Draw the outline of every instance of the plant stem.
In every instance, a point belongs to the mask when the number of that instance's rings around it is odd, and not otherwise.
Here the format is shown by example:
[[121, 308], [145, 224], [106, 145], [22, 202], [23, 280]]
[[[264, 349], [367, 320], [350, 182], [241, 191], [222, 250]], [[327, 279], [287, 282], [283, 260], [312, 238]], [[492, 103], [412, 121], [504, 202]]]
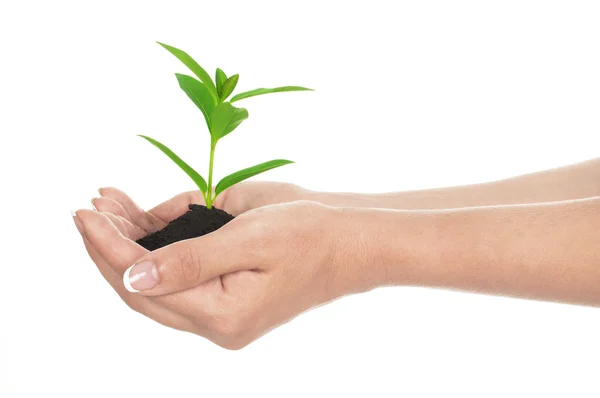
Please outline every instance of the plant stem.
[[209, 166], [208, 183], [206, 199], [206, 207], [211, 210], [212, 204], [214, 199], [212, 195], [213, 195], [212, 179], [213, 173], [214, 154], [216, 146], [216, 140], [211, 139], [211, 144], [210, 157]]

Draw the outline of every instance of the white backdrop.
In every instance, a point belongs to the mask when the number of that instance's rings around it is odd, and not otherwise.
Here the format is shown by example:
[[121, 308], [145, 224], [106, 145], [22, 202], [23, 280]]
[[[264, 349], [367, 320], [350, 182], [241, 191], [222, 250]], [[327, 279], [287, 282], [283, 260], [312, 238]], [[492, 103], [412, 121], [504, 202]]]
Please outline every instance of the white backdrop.
[[242, 350], [230, 353], [198, 337], [167, 329], [129, 310], [102, 278], [86, 254], [68, 210], [88, 205], [98, 186], [117, 185], [148, 207], [194, 186], [166, 157], [134, 135], [142, 132], [162, 141], [204, 172], [209, 139], [201, 115], [179, 89], [172, 73], [186, 70], [154, 40], [185, 49], [210, 71], [219, 66], [229, 74], [240, 73], [239, 89], [292, 84], [317, 88], [315, 93], [278, 94], [247, 100], [250, 119], [218, 147], [216, 177], [271, 158], [290, 158], [298, 163], [265, 174], [264, 179], [289, 181], [317, 190], [380, 192], [482, 182], [598, 157], [600, 122], [600, 4], [596, 1], [311, 1], [18, 1], [0, 2], [0, 114], [2, 193], [0, 300], [0, 397], [202, 396], [207, 397], [455, 396], [464, 397], [599, 396], [600, 314], [598, 309], [425, 289], [384, 289], [345, 299], [307, 313]]

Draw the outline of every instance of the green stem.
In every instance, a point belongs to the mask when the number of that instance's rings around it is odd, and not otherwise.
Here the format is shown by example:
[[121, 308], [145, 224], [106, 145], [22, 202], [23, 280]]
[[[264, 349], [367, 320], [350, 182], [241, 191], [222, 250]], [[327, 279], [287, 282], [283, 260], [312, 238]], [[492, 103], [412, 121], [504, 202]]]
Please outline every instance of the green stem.
[[216, 146], [216, 140], [211, 140], [211, 146], [209, 166], [208, 185], [207, 189], [206, 202], [206, 207], [211, 210], [214, 199], [213, 195], [212, 180], [213, 172], [214, 154]]

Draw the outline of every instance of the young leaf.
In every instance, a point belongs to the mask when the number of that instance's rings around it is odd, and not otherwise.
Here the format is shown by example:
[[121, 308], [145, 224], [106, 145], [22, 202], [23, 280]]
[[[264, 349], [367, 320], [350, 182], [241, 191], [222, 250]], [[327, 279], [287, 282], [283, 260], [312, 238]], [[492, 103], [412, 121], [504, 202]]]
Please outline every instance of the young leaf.
[[203, 83], [188, 75], [176, 74], [180, 87], [202, 112], [205, 118], [208, 127], [211, 128], [210, 117], [215, 107], [215, 103], [207, 88]]
[[185, 52], [176, 48], [163, 43], [157, 42], [157, 43], [167, 50], [182, 62], [186, 66], [204, 83], [215, 100], [219, 97], [218, 96], [215, 85], [208, 73], [189, 55]]
[[267, 94], [272, 93], [282, 92], [299, 91], [314, 91], [313, 89], [296, 86], [283, 86], [285, 87], [269, 88], [261, 88], [241, 93], [234, 96], [229, 102], [234, 102], [243, 99], [255, 96]]
[[225, 101], [229, 95], [233, 92], [238, 82], [239, 78], [239, 74], [235, 74], [227, 79], [223, 84], [220, 94], [220, 99], [221, 101]]
[[217, 68], [215, 77], [217, 92], [220, 97], [221, 93], [221, 92], [223, 84], [227, 79], [227, 77], [225, 73], [219, 68]]
[[152, 144], [159, 149], [166, 155], [184, 171], [196, 184], [204, 195], [206, 195], [207, 189], [207, 184], [204, 178], [166, 146], [159, 142], [147, 136], [141, 135], [137, 136], [144, 138]]
[[279, 159], [266, 162], [244, 169], [229, 175], [223, 178], [217, 185], [215, 189], [215, 193], [214, 198], [216, 198], [221, 192], [235, 184], [261, 173], [287, 164], [294, 163], [294, 162], [288, 160]]
[[243, 108], [236, 108], [228, 102], [224, 102], [215, 108], [211, 115], [211, 134], [214, 140], [217, 140], [225, 136], [231, 132], [243, 121], [248, 118], [248, 111]]

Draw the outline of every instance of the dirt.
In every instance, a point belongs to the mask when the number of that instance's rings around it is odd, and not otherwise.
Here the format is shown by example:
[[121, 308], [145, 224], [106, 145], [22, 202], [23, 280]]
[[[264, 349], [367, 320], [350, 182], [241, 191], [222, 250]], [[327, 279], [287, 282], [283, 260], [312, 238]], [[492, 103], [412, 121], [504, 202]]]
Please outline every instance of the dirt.
[[225, 211], [215, 208], [209, 209], [201, 205], [191, 204], [188, 211], [181, 216], [173, 220], [164, 228], [138, 240], [137, 243], [148, 250], [152, 251], [178, 241], [199, 237], [215, 231], [233, 219], [234, 217]]

